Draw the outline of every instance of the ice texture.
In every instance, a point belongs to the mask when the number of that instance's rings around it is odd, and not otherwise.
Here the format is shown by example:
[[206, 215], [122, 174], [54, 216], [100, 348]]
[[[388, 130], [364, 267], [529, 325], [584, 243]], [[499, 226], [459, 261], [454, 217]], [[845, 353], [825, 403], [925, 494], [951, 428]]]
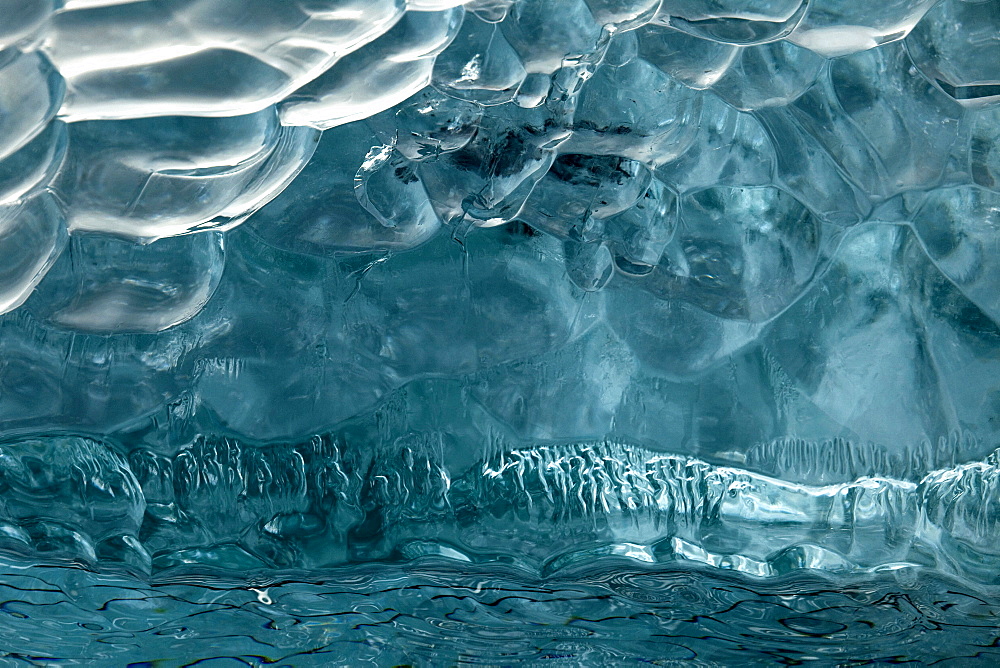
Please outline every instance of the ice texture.
[[[849, 656], [862, 628], [811, 616], [824, 598], [856, 587], [896, 590], [924, 602], [948, 586], [948, 596], [979, 596], [992, 613], [960, 607], [948, 619], [968, 630], [1000, 611], [1000, 5], [995, 0], [0, 0], [0, 584], [32, 602], [76, 596], [74, 577], [113, 583], [133, 619], [157, 629], [149, 587], [197, 587], [212, 580], [257, 600], [287, 599], [262, 642], [313, 650], [338, 632], [292, 631], [298, 583], [341, 578], [343, 607], [429, 564], [470, 587], [533, 589], [540, 607], [576, 577], [588, 603], [557, 613], [524, 612], [554, 626], [602, 618], [595, 636], [616, 626], [601, 587], [619, 578], [648, 583], [611, 587], [632, 624], [643, 618], [643, 600], [660, 601], [654, 578], [731, 578], [703, 603], [649, 604], [661, 618], [749, 608], [730, 616], [731, 627], [778, 624], [756, 605], [796, 608], [797, 619], [746, 645], [763, 657]], [[38, 629], [21, 629], [0, 655], [76, 661], [83, 655], [67, 639], [48, 648]], [[559, 647], [573, 662], [603, 664], [641, 655], [666, 661], [695, 657], [653, 642], [616, 653]], [[410, 638], [391, 651], [397, 663], [462, 662]], [[154, 660], [156, 651], [100, 639], [106, 662]], [[706, 661], [733, 661], [704, 638], [726, 630], [685, 627], [686, 642], [700, 636]], [[998, 660], [995, 632], [963, 636], [987, 662]], [[363, 658], [347, 630], [333, 662]], [[872, 661], [903, 657], [890, 646], [857, 652]], [[372, 647], [393, 644], [375, 630], [354, 630]], [[925, 636], [918, 660], [949, 654]], [[790, 651], [782, 637], [828, 643]], [[928, 629], [945, 609], [920, 613]]]

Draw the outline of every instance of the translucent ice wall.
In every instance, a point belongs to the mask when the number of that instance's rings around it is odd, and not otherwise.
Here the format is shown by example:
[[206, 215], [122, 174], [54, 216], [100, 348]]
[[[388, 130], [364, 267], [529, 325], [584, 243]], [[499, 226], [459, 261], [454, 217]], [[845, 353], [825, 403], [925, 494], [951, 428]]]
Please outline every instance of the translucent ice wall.
[[594, 562], [726, 569], [768, 581], [809, 571], [844, 577], [912, 569], [986, 588], [1000, 582], [1000, 4], [992, 0], [10, 0], [0, 1], [0, 551], [11, 559], [147, 578], [213, 573], [228, 577], [436, 559], [456, 567], [500, 565], [545, 578]]

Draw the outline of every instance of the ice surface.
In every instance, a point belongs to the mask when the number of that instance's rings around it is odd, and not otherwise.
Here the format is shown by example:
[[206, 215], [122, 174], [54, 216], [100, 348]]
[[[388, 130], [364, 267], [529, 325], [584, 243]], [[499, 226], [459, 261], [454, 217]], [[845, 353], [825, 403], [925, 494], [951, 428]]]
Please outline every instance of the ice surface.
[[[529, 662], [565, 657], [569, 665], [614, 664], [633, 658], [733, 663], [736, 650], [795, 660], [997, 658], [995, 624], [1000, 578], [1000, 10], [993, 0], [258, 0], [0, 0], [0, 561], [12, 637], [0, 641], [0, 654], [15, 661], [102, 660], [109, 664], [231, 652], [250, 665], [298, 653], [302, 663], [500, 663], [498, 641]], [[872, 630], [858, 604], [908, 600], [921, 640], [902, 650]], [[510, 632], [451, 653], [441, 634], [484, 623]], [[358, 599], [376, 596], [403, 636], [390, 638]], [[222, 649], [163, 649], [159, 635], [220, 640]], [[503, 626], [491, 606], [516, 598], [525, 626]], [[87, 625], [48, 639], [66, 612], [89, 608]], [[542, 627], [566, 642], [529, 651], [517, 643]], [[679, 577], [702, 583], [696, 601], [666, 593]], [[334, 575], [341, 590], [333, 604], [309, 593]], [[78, 644], [107, 622], [121, 635]], [[657, 640], [623, 639], [617, 619]], [[966, 635], [937, 640], [943, 618]], [[242, 618], [249, 606], [272, 606], [252, 623]], [[408, 584], [446, 593], [421, 600]], [[226, 590], [210, 602], [199, 586]], [[572, 643], [559, 633], [588, 628]]]

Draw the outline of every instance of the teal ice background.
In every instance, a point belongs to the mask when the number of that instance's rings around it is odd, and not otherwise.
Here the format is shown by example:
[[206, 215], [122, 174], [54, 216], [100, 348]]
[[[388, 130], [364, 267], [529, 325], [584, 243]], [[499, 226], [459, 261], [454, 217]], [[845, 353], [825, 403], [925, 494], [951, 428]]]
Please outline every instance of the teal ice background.
[[33, 0], [0, 0], [0, 659], [4, 665], [558, 665], [998, 665], [1000, 654], [1000, 4], [993, 0]]

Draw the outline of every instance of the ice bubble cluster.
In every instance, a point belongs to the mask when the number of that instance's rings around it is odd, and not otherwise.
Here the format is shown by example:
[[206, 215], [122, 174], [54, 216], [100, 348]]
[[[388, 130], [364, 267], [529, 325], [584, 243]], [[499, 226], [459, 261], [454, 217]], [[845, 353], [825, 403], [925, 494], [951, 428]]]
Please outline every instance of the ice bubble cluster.
[[0, 542], [9, 553], [131, 569], [315, 567], [431, 554], [466, 561], [505, 561], [542, 573], [607, 554], [654, 562], [681, 559], [766, 577], [801, 569], [860, 572], [919, 565], [991, 585], [1000, 579], [1000, 9], [992, 0], [169, 0], [0, 0]]

